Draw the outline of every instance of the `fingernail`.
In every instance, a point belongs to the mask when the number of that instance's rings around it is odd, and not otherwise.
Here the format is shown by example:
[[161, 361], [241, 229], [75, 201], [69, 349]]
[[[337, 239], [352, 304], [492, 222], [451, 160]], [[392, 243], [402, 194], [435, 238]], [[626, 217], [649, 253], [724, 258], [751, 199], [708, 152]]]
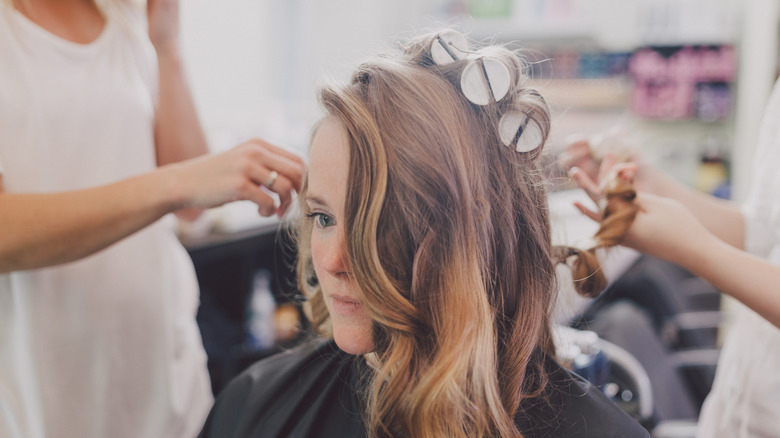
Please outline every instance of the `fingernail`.
[[575, 173], [577, 173], [580, 169], [576, 166], [569, 169], [568, 174], [569, 177], [573, 177]]

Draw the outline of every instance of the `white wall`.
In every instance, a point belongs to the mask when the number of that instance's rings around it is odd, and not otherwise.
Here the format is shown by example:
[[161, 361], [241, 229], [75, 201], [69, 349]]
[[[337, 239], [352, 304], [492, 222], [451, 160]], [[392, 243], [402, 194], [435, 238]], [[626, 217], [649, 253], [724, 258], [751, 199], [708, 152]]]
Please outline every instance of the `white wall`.
[[269, 19], [265, 11], [264, 2], [253, 0], [231, 0], [223, 3], [205, 0], [185, 0], [181, 2], [182, 16], [182, 44], [194, 97], [206, 130], [211, 134], [215, 127], [225, 124], [245, 125], [244, 115], [249, 118], [260, 109], [260, 102], [268, 100], [266, 89], [274, 70], [268, 67], [268, 50], [269, 44], [267, 31]]
[[749, 188], [759, 125], [764, 108], [778, 70], [778, 17], [780, 17], [780, 0], [745, 0], [741, 41], [741, 57], [740, 61], [735, 141], [733, 151], [735, 183], [735, 199], [744, 199]]
[[232, 145], [249, 136], [259, 135], [303, 153], [309, 138], [309, 129], [318, 116], [316, 93], [326, 76], [343, 81], [358, 61], [391, 43], [401, 34], [428, 26], [441, 0], [232, 0], [221, 2], [206, 0], [182, 0], [182, 30], [183, 46], [194, 96], [213, 148], [219, 150]]

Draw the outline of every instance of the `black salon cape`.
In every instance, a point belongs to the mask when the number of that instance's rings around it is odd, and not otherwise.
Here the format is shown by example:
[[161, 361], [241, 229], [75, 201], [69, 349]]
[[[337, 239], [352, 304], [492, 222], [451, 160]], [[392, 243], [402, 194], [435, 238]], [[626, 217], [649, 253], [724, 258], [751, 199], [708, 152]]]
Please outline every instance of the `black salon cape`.
[[[238, 376], [219, 395], [199, 437], [205, 438], [306, 437], [344, 438], [366, 436], [361, 417], [361, 408], [357, 390], [369, 368], [363, 359], [343, 352], [331, 341], [313, 342], [260, 361]], [[647, 431], [621, 410], [588, 382], [564, 369], [553, 360], [547, 357], [545, 366], [550, 374], [550, 382], [546, 391], [546, 402], [539, 399], [523, 402], [515, 421], [525, 437], [570, 438], [650, 437]]]

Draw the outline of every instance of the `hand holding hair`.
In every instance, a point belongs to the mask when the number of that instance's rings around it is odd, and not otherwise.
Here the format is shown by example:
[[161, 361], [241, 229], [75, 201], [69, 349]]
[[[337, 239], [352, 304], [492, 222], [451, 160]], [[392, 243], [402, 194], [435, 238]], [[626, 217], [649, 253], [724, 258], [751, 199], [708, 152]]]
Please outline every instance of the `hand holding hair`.
[[[248, 200], [257, 204], [259, 213], [264, 216], [275, 214], [282, 216], [291, 205], [293, 194], [301, 189], [305, 165], [301, 158], [290, 152], [259, 139], [253, 139], [219, 154], [202, 157], [169, 166], [168, 172], [175, 173], [174, 178], [178, 185], [175, 192], [180, 193], [182, 207], [211, 208], [236, 200]], [[275, 205], [273, 198], [265, 190], [271, 190], [279, 196], [279, 206]]]
[[[566, 149], [558, 155], [557, 160], [560, 166], [566, 170], [578, 168], [585, 172], [588, 177], [595, 180], [600, 180], [604, 176], [599, 171], [604, 169], [604, 160], [611, 160], [610, 164], [632, 162], [638, 163], [642, 162], [641, 149], [636, 139], [624, 127], [617, 126], [592, 135], [573, 134], [566, 139]], [[641, 181], [635, 181], [639, 190], [645, 190]]]
[[[573, 176], [592, 198], [603, 192], [603, 197], [597, 198], [599, 205], [605, 207], [601, 213], [577, 204], [578, 209], [592, 219], [602, 224], [594, 237], [594, 248], [621, 244], [647, 254], [667, 260], [689, 270], [710, 283], [722, 292], [736, 298], [776, 326], [780, 327], [780, 304], [773, 286], [780, 280], [780, 268], [760, 258], [734, 247], [716, 236], [684, 205], [677, 200], [648, 193], [637, 193], [633, 186], [634, 165], [615, 167], [603, 190], [599, 190], [597, 185], [585, 175], [575, 171]], [[578, 254], [572, 268], [576, 288], [582, 295], [595, 296], [606, 284], [602, 273], [593, 271], [598, 265], [592, 250], [571, 249], [562, 260]]]
[[572, 265], [572, 272], [576, 290], [582, 295], [589, 297], [595, 297], [606, 287], [606, 281], [595, 253], [597, 248], [606, 248], [621, 244], [632, 225], [639, 210], [639, 206], [636, 202], [637, 193], [633, 186], [633, 178], [636, 168], [632, 162], [613, 166], [612, 158], [602, 161], [602, 174], [608, 168], [610, 177], [601, 179], [603, 186], [597, 186], [585, 173], [574, 171], [579, 177], [578, 182], [599, 206], [599, 211], [591, 210], [579, 203], [574, 203], [578, 209], [593, 220], [599, 222], [600, 226], [593, 238], [591, 246], [585, 249], [565, 248], [560, 261], [564, 261], [576, 255]]

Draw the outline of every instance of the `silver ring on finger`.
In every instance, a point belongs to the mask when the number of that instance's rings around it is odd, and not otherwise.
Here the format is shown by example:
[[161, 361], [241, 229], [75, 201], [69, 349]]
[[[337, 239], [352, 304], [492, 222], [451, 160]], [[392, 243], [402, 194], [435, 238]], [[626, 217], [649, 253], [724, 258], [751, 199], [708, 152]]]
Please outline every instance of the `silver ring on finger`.
[[272, 189], [272, 187], [277, 179], [279, 175], [277, 171], [273, 170], [272, 172], [271, 170], [269, 177], [263, 185], [269, 189]]

